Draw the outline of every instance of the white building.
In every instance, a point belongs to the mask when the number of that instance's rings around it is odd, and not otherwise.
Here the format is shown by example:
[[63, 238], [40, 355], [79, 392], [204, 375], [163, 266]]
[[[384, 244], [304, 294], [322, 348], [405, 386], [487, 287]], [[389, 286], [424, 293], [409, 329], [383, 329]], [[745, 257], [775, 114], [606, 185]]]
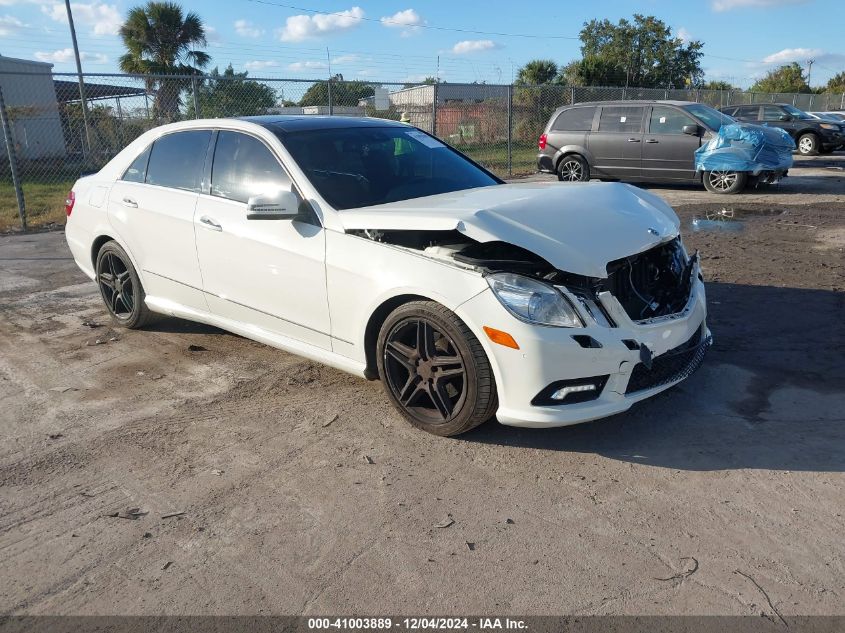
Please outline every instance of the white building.
[[[29, 160], [65, 156], [66, 152], [64, 136], [52, 74], [52, 64], [41, 62], [0, 56], [0, 82], [8, 116], [12, 123], [12, 131], [18, 158], [22, 160]], [[4, 160], [6, 155], [4, 136], [0, 133], [0, 149]]]

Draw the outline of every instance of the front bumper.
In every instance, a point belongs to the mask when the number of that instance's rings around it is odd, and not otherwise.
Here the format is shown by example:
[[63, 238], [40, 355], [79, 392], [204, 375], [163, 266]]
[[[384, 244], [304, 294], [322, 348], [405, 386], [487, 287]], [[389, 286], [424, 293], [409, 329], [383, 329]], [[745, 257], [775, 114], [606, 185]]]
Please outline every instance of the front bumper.
[[[704, 285], [696, 274], [689, 301], [682, 313], [645, 322], [633, 322], [610, 294], [604, 292], [600, 302], [617, 327], [610, 327], [591, 318], [588, 311], [576, 302], [587, 326], [583, 328], [543, 327], [522, 322], [509, 315], [489, 289], [459, 307], [463, 317], [475, 329], [493, 367], [499, 398], [498, 420], [505, 425], [528, 427], [553, 427], [581, 423], [626, 411], [635, 403], [655, 395], [684, 380], [699, 367], [712, 339], [706, 324], [706, 303]], [[608, 377], [597, 398], [584, 402], [536, 406], [531, 401], [552, 382], [598, 377]], [[486, 325], [510, 333], [521, 347], [518, 351], [494, 344], [485, 336], [482, 328]], [[573, 336], [589, 336], [599, 346], [583, 347]], [[651, 368], [645, 367], [650, 356]]]

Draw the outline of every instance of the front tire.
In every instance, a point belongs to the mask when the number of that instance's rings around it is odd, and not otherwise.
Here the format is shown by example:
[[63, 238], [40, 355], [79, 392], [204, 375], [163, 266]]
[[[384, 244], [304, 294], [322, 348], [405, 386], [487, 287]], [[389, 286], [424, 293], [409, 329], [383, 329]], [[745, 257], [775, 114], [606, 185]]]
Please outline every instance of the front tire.
[[398, 411], [415, 427], [439, 436], [453, 436], [466, 432], [493, 417], [497, 406], [496, 386], [489, 360], [477, 338], [455, 314], [438, 303], [430, 301], [414, 301], [402, 305], [389, 315], [380, 331], [377, 346], [378, 370], [389, 398]]
[[705, 171], [703, 175], [703, 182], [704, 186], [709, 192], [721, 194], [736, 194], [742, 191], [746, 187], [748, 176], [747, 172], [725, 171]]
[[588, 163], [583, 157], [577, 154], [570, 154], [562, 158], [557, 167], [557, 175], [559, 181], [570, 182], [580, 182], [589, 181], [590, 177], [590, 172]]
[[153, 314], [145, 305], [145, 293], [137, 273], [124, 249], [114, 241], [109, 241], [101, 247], [96, 260], [96, 278], [102, 299], [112, 319], [116, 324], [129, 329], [141, 328], [152, 320]]
[[800, 136], [797, 143], [797, 148], [800, 155], [809, 156], [817, 155], [819, 151], [819, 145], [820, 145], [818, 137], [815, 134], [807, 133]]

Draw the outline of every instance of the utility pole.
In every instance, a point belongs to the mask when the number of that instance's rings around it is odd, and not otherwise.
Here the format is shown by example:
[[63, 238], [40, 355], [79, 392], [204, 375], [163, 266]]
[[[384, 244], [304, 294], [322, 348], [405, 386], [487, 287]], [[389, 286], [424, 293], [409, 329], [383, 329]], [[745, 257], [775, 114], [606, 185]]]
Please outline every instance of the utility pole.
[[333, 114], [332, 91], [332, 80], [331, 63], [330, 52], [328, 47], [326, 47], [328, 70], [328, 81], [327, 85], [328, 93], [328, 98], [329, 114], [332, 115]]
[[72, 13], [71, 9], [70, 0], [65, 0], [66, 9], [70, 30], [77, 68], [80, 97], [84, 129], [89, 152], [91, 151], [91, 145], [87, 113], [87, 106], [82, 72], [80, 55], [77, 40]]
[[809, 59], [808, 61], [807, 59], [808, 68], [807, 85], [810, 86], [811, 76], [812, 65], [815, 63], [815, 59]]

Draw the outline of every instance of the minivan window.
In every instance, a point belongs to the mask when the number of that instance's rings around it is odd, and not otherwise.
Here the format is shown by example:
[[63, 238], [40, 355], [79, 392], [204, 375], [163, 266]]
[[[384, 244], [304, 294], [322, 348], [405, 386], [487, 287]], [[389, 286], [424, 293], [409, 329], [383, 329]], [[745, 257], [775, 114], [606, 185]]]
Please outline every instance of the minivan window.
[[695, 125], [693, 120], [678, 109], [664, 106], [653, 106], [649, 124], [649, 132], [655, 134], [683, 134], [683, 127], [687, 125]]
[[122, 177], [123, 181], [143, 183], [145, 179], [151, 146], [149, 146], [142, 151], [130, 165], [124, 173]]
[[260, 140], [242, 133], [227, 131], [219, 131], [214, 154], [211, 181], [211, 195], [246, 203], [250, 197], [263, 194], [271, 195], [284, 190], [291, 191], [291, 181], [273, 154]]
[[147, 169], [146, 183], [161, 186], [193, 191], [199, 191], [200, 179], [211, 134], [209, 130], [191, 130], [168, 134], [156, 140], [153, 144]]
[[562, 111], [553, 124], [552, 129], [558, 131], [590, 131], [592, 128], [592, 124], [596, 108], [593, 106], [588, 107], [577, 107]]
[[642, 131], [642, 123], [643, 107], [623, 106], [604, 106], [601, 113], [599, 131], [604, 132], [618, 132], [633, 133]]

